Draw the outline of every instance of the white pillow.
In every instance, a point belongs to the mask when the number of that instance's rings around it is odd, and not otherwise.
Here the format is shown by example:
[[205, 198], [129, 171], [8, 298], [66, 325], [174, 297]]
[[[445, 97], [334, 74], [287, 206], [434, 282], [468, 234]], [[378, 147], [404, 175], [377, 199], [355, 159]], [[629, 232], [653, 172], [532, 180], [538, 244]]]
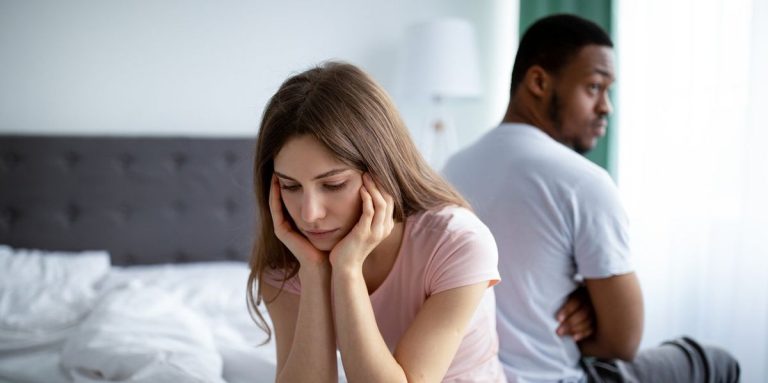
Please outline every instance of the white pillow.
[[247, 280], [250, 270], [245, 262], [222, 261], [216, 262], [152, 265], [142, 265], [123, 267], [113, 267], [108, 277], [100, 283], [99, 288], [107, 290], [133, 283], [139, 283], [148, 287], [156, 287], [176, 297], [187, 306], [208, 316], [228, 315], [232, 312], [246, 312], [247, 308], [245, 299]]
[[91, 310], [97, 295], [95, 284], [108, 274], [111, 259], [106, 251], [62, 252], [16, 249], [0, 244], [0, 330], [25, 333], [32, 335], [40, 335], [70, 327], [78, 323]]

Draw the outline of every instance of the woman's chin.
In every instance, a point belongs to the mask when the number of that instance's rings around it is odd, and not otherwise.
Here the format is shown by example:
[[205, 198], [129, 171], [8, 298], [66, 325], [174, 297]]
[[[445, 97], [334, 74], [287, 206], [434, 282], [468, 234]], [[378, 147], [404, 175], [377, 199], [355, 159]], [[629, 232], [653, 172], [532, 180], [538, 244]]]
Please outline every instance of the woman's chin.
[[332, 231], [326, 232], [318, 235], [314, 235], [311, 233], [306, 232], [302, 232], [305, 238], [309, 241], [312, 246], [318, 250], [325, 252], [330, 252], [336, 245], [347, 234], [346, 230], [337, 229]]
[[332, 239], [320, 240], [314, 240], [310, 239], [310, 244], [318, 250], [325, 252], [330, 252], [333, 248], [336, 245], [337, 241]]

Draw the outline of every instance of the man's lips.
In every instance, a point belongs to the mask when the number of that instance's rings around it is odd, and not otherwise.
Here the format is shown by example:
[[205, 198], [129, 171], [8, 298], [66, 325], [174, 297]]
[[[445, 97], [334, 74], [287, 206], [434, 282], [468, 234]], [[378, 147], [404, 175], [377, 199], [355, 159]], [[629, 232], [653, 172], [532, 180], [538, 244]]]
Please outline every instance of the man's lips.
[[602, 137], [605, 135], [606, 131], [606, 126], [604, 125], [596, 127], [595, 128], [596, 136], [601, 137]]
[[595, 133], [596, 137], [601, 137], [605, 135], [607, 126], [607, 122], [603, 121], [593, 125], [593, 130]]

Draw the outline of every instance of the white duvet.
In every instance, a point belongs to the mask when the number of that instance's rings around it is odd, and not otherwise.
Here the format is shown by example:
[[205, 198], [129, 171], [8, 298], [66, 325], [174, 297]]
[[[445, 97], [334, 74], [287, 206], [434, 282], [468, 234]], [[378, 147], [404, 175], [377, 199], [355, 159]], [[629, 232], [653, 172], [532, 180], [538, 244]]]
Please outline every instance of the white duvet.
[[247, 264], [238, 262], [219, 262], [195, 264], [110, 268], [106, 253], [60, 254], [63, 258], [50, 257], [50, 253], [32, 252], [36, 256], [23, 261], [10, 257], [22, 254], [0, 244], [0, 382], [99, 382], [112, 381], [135, 382], [270, 382], [274, 380], [275, 358], [274, 344], [258, 346], [265, 336], [250, 319], [245, 305], [245, 286], [248, 274]]
[[137, 283], [105, 293], [87, 318], [68, 338], [63, 348], [61, 364], [75, 382], [111, 381], [132, 382], [222, 382], [223, 363], [206, 321], [173, 296], [157, 288], [141, 286]]
[[16, 250], [0, 245], [0, 315], [0, 329], [8, 333], [14, 332], [29, 335], [24, 338], [30, 341], [38, 335], [64, 330], [80, 322], [92, 307], [97, 295], [95, 284], [106, 276], [110, 268], [109, 254], [102, 251], [82, 252], [77, 254], [61, 252], [47, 252], [31, 250]]

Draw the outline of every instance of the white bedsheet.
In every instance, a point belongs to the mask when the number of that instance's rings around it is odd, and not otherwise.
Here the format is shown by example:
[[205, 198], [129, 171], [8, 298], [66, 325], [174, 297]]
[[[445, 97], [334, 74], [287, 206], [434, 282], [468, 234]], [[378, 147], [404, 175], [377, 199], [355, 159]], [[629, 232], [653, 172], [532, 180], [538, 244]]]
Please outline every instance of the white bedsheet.
[[[274, 381], [275, 361], [274, 343], [258, 346], [265, 336], [248, 315], [245, 299], [245, 289], [248, 272], [247, 264], [238, 262], [214, 262], [195, 264], [113, 268], [93, 285], [94, 299], [89, 300], [84, 314], [66, 326], [49, 326], [42, 330], [32, 332], [6, 326], [0, 329], [0, 382], [72, 382], [76, 376], [81, 381], [104, 381], [107, 376], [131, 376], [136, 381], [168, 382], [202, 381], [238, 383]], [[9, 313], [19, 313], [11, 307], [0, 307], [0, 317]], [[38, 295], [28, 297], [30, 306], [47, 307], [41, 302], [34, 302]], [[48, 314], [38, 312], [39, 317], [46, 318]], [[4, 280], [10, 275], [3, 273], [0, 277]], [[179, 365], [182, 371], [172, 371]]]

